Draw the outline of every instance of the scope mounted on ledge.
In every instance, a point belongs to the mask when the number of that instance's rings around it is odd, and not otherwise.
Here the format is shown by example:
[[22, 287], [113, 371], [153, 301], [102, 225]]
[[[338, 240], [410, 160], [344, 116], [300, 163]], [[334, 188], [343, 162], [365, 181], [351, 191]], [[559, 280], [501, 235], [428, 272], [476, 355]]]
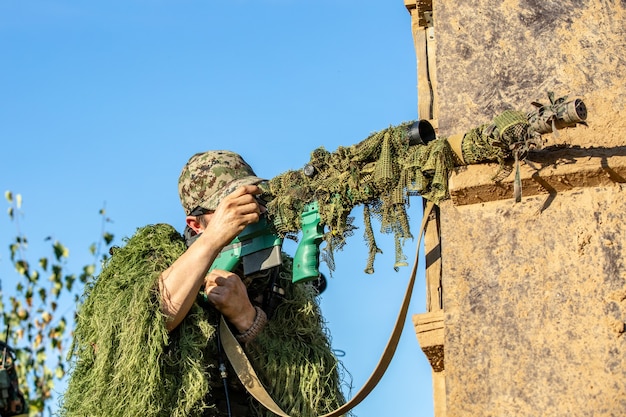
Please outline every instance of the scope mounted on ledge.
[[568, 101], [566, 96], [555, 100], [553, 93], [549, 92], [548, 95], [551, 103], [547, 106], [537, 102], [530, 103], [538, 109], [528, 114], [528, 119], [532, 130], [540, 134], [552, 133], [558, 130], [569, 127], [573, 127], [578, 124], [587, 125], [585, 121], [587, 117], [587, 109], [585, 104], [582, 99], [578, 98]]

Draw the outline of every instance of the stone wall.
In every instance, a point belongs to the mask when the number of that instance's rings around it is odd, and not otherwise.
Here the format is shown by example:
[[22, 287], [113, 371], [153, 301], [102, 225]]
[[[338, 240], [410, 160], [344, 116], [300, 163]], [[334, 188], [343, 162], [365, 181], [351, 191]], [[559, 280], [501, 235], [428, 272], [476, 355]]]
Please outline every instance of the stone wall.
[[529, 103], [536, 101], [547, 102], [546, 91], [554, 91], [557, 97], [566, 95], [583, 97], [588, 108], [590, 128], [584, 135], [565, 134], [556, 140], [548, 138], [553, 143], [587, 146], [621, 146], [626, 128], [626, 91], [624, 87], [626, 71], [626, 0], [473, 0], [465, 1], [433, 0], [434, 17], [438, 48], [436, 64], [438, 82], [440, 135], [458, 133], [491, 120], [493, 116], [506, 109], [533, 110]]
[[622, 183], [609, 187], [582, 188], [550, 195], [527, 197], [517, 204], [504, 200], [457, 207], [450, 201], [442, 205], [441, 220], [445, 324], [446, 398], [448, 416], [626, 416], [626, 338], [623, 331], [626, 318], [626, 204], [626, 188]]
[[[436, 224], [439, 231], [435, 242], [426, 235], [427, 252], [436, 247], [441, 259], [427, 262], [440, 275], [443, 309], [414, 316], [419, 342], [427, 355], [438, 345], [446, 355], [433, 356], [436, 416], [626, 416], [626, 227], [626, 39], [626, 0], [509, 0], [425, 1], [404, 0], [411, 14], [418, 58], [418, 95], [435, 100], [419, 108], [434, 110], [420, 117], [432, 119], [440, 136], [456, 135], [489, 121], [505, 109], [532, 110], [531, 101], [548, 102], [546, 92], [582, 98], [588, 107], [588, 125], [546, 135], [543, 149], [533, 152], [521, 166], [522, 202], [513, 202], [513, 174], [496, 183], [493, 178], [500, 168], [495, 163], [457, 168], [450, 181], [451, 198], [440, 205]], [[425, 20], [414, 11], [421, 8], [428, 11]], [[439, 330], [444, 337], [430, 337]], [[429, 289], [434, 278], [427, 278]], [[423, 88], [432, 83], [431, 92]]]

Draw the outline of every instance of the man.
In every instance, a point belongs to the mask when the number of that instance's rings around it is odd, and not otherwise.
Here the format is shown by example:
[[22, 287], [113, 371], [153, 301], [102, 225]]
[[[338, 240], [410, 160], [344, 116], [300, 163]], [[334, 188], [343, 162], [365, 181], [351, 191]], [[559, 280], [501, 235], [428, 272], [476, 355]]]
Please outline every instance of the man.
[[169, 318], [167, 325], [169, 331], [175, 328], [186, 315], [194, 302], [201, 287], [205, 285], [205, 292], [210, 303], [231, 323], [242, 333], [251, 327], [257, 314], [248, 297], [245, 286], [237, 275], [225, 271], [213, 270], [207, 277], [207, 272], [222, 248], [231, 242], [247, 225], [258, 222], [262, 208], [254, 197], [262, 192], [256, 184], [264, 180], [257, 177], [247, 163], [238, 155], [223, 150], [194, 155], [182, 171], [179, 181], [179, 193], [183, 207], [187, 213], [186, 222], [188, 230], [194, 235], [198, 235], [194, 245], [170, 267], [164, 272], [159, 283], [165, 311]]
[[[211, 151], [194, 155], [184, 167], [179, 179], [179, 194], [186, 213], [186, 241], [173, 227], [161, 224], [143, 227], [108, 259], [98, 279], [87, 286], [84, 301], [78, 312], [72, 354], [74, 360], [71, 376], [61, 409], [60, 416], [273, 416], [246, 393], [224, 356], [219, 341], [217, 327], [221, 314], [227, 320], [274, 400], [289, 414], [295, 416], [318, 416], [332, 411], [344, 402], [340, 387], [339, 366], [333, 354], [315, 297], [317, 291], [309, 284], [291, 285], [291, 258], [284, 256], [280, 273], [273, 275], [267, 272], [245, 277], [223, 270], [208, 271], [220, 251], [248, 225], [257, 222], [265, 209], [257, 200], [261, 180], [239, 155], [226, 151]], [[276, 308], [266, 312], [271, 279], [277, 279], [284, 292], [284, 299]]]

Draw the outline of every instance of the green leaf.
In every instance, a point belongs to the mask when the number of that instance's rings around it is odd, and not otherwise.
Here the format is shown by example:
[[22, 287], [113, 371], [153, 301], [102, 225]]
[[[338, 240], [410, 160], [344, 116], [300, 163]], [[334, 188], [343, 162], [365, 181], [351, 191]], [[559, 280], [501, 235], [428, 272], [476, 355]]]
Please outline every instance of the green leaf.
[[29, 409], [29, 415], [35, 415], [40, 412], [44, 410], [44, 404], [42, 399], [37, 398], [31, 399], [29, 397], [29, 403], [28, 401]]
[[108, 245], [109, 244], [113, 241], [114, 237], [114, 235], [108, 232], [105, 232], [103, 236], [103, 240], [104, 239], [106, 244]]
[[39, 263], [41, 268], [45, 271], [47, 271], [48, 263], [48, 258], [44, 257], [42, 258], [40, 258]]
[[58, 241], [55, 241], [54, 245], [53, 243], [53, 248], [56, 259], [59, 261], [63, 258], [65, 258], [69, 257], [69, 249], [68, 249]]
[[34, 289], [32, 285], [29, 285], [24, 296], [29, 306], [32, 306], [32, 298], [34, 293]]
[[51, 292], [54, 296], [58, 298], [60, 294], [63, 287], [63, 286], [60, 281], [55, 281], [51, 290]]
[[38, 291], [39, 297], [43, 304], [44, 303], [46, 302], [47, 294], [46, 290], [44, 288], [40, 288]]
[[89, 264], [84, 267], [83, 270], [86, 275], [91, 276], [95, 273], [95, 265], [93, 264]]
[[51, 322], [53, 317], [49, 312], [45, 311], [41, 314], [42, 323], [47, 324]]
[[66, 320], [63, 316], [59, 321], [57, 325], [57, 330], [62, 333], [65, 332], [67, 324]]
[[15, 267], [17, 271], [20, 275], [25, 276], [28, 274], [28, 270], [29, 266], [27, 261], [21, 260], [17, 260], [19, 261], [15, 262]]
[[11, 255], [10, 258], [13, 261], [19, 249], [19, 244], [15, 243], [14, 243], [9, 246], [9, 247]]
[[50, 278], [50, 281], [57, 283], [61, 282], [62, 276], [62, 267], [59, 265], [56, 265], [56, 264], [52, 266], [52, 274]]
[[7, 190], [5, 192], [5, 199], [10, 203], [14, 202], [13, 201], [13, 195], [11, 191]]
[[76, 276], [72, 274], [70, 275], [66, 275], [65, 278], [65, 285], [67, 290], [70, 291], [71, 291], [74, 281], [75, 283], [76, 277]]
[[36, 270], [34, 270], [30, 276], [30, 282], [35, 283], [36, 283], [39, 281], [40, 275], [38, 271]]
[[46, 361], [47, 357], [45, 350], [45, 348], [39, 348], [36, 354], [36, 362], [42, 364]]
[[95, 273], [95, 265], [91, 264], [93, 265], [88, 265], [84, 267], [83, 276], [85, 277], [81, 277], [81, 283], [86, 283], [89, 279], [93, 277]]
[[60, 364], [55, 370], [55, 376], [57, 379], [61, 379], [64, 377], [65, 373], [65, 371], [62, 364]]

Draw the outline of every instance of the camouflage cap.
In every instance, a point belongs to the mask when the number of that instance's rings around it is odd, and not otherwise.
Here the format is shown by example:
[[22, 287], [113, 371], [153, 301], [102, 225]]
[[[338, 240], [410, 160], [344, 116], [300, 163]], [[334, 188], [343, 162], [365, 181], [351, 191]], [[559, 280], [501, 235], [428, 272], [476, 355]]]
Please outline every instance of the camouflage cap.
[[191, 157], [181, 172], [178, 183], [179, 195], [182, 205], [188, 216], [193, 210], [199, 207], [208, 210], [215, 210], [222, 199], [243, 185], [258, 184], [264, 180], [256, 176], [253, 170], [243, 159], [240, 155], [229, 151], [209, 151], [198, 153]]

